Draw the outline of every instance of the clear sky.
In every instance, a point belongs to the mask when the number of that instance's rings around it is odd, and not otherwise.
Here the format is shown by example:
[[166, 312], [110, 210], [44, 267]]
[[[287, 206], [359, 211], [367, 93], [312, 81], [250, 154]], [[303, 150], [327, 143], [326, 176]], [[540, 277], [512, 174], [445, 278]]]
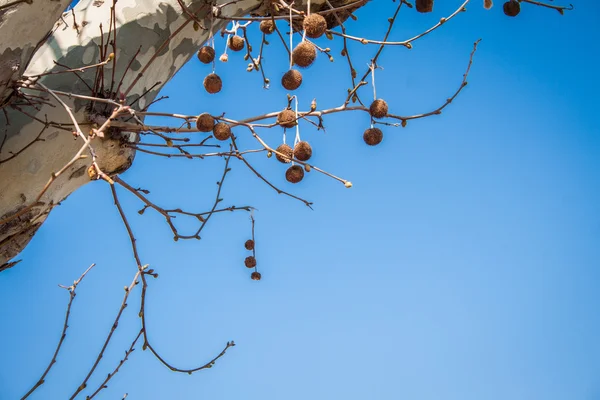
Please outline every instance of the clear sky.
[[[180, 367], [195, 367], [215, 356], [229, 339], [238, 344], [211, 369], [190, 376], [172, 373], [139, 346], [100, 398], [157, 399], [255, 399], [584, 400], [600, 400], [600, 153], [598, 55], [600, 4], [581, 0], [566, 15], [525, 4], [518, 18], [505, 17], [498, 2], [492, 11], [484, 11], [478, 1], [439, 30], [415, 43], [413, 49], [395, 48], [384, 52], [377, 78], [377, 95], [389, 101], [392, 113], [412, 114], [433, 110], [458, 88], [474, 41], [483, 38], [466, 89], [442, 115], [407, 123], [407, 128], [384, 127], [384, 143], [371, 149], [362, 142], [362, 131], [370, 124], [366, 113], [346, 113], [325, 118], [326, 134], [303, 122], [302, 137], [313, 144], [313, 163], [353, 182], [352, 190], [313, 171], [296, 186], [284, 182], [285, 167], [261, 154], [249, 160], [274, 183], [314, 202], [314, 211], [271, 190], [237, 161], [223, 190], [223, 205], [255, 205], [258, 268], [263, 281], [251, 281], [243, 262], [251, 224], [245, 212], [213, 216], [200, 241], [174, 243], [165, 221], [150, 211], [138, 216], [139, 201], [120, 191], [138, 240], [142, 259], [161, 275], [151, 283], [147, 297], [149, 336], [164, 357]], [[51, 358], [61, 330], [68, 294], [56, 284], [69, 284], [94, 261], [97, 265], [79, 287], [64, 348], [36, 399], [66, 399], [80, 383], [95, 359], [136, 269], [127, 238], [106, 184], [98, 181], [79, 190], [55, 210], [22, 255], [24, 262], [0, 275], [0, 400], [18, 399], [37, 380]], [[284, 108], [286, 94], [277, 83], [287, 64], [281, 45], [273, 38], [265, 56], [265, 68], [274, 85], [265, 92], [258, 73], [246, 73], [242, 54], [230, 54], [230, 62], [216, 65], [225, 89], [213, 97], [204, 93], [201, 80], [211, 69], [193, 59], [162, 91], [170, 97], [154, 109], [193, 114], [208, 112], [242, 118]], [[209, 210], [224, 161], [156, 158], [139, 153], [133, 168], [122, 177], [134, 186], [151, 190], [151, 198], [164, 207]], [[339, 41], [319, 41], [333, 49], [335, 63], [322, 56], [304, 73], [305, 83], [298, 93], [302, 110], [316, 97], [320, 107], [338, 106], [350, 84]], [[90, 389], [112, 370], [139, 329], [138, 296], [133, 296]], [[359, 21], [347, 23], [353, 35], [380, 39], [396, 2], [377, 0], [356, 13]], [[436, 2], [435, 12], [426, 16], [404, 9], [390, 39], [402, 41], [451, 13], [461, 2]], [[351, 47], [360, 74], [376, 48], [357, 44]], [[234, 130], [244, 148], [256, 148], [246, 130]], [[263, 137], [273, 146], [280, 142], [281, 129], [266, 130]]]

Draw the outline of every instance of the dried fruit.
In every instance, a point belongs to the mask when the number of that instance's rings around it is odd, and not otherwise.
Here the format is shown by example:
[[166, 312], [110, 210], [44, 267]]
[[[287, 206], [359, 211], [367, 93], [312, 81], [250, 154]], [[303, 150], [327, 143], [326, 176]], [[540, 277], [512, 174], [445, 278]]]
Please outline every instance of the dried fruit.
[[213, 134], [216, 139], [222, 141], [229, 139], [231, 135], [231, 126], [224, 122], [219, 122], [214, 126], [213, 130]]
[[416, 0], [416, 8], [418, 12], [423, 13], [427, 13], [432, 12], [434, 3], [434, 0]]
[[324, 17], [318, 14], [311, 14], [304, 19], [303, 23], [303, 27], [306, 34], [309, 38], [318, 38], [322, 36], [325, 32], [327, 28], [327, 23]]
[[381, 99], [377, 99], [371, 104], [369, 109], [370, 115], [374, 118], [382, 118], [386, 116], [388, 112], [388, 107], [387, 103], [383, 100]]
[[244, 262], [246, 267], [249, 268], [253, 268], [257, 265], [256, 260], [254, 256], [249, 256], [247, 257], [246, 257]]
[[205, 64], [209, 64], [210, 63], [214, 60], [215, 56], [215, 51], [212, 47], [208, 46], [204, 46], [202, 47], [201, 47], [197, 54], [198, 57], [201, 62]]
[[228, 47], [233, 51], [240, 51], [244, 48], [245, 42], [243, 38], [237, 35], [235, 35], [230, 37], [228, 43]]
[[520, 12], [520, 5], [519, 1], [515, 0], [510, 0], [506, 2], [505, 2], [503, 6], [503, 10], [505, 14], [506, 15], [510, 17], [514, 17], [518, 15]]
[[215, 120], [214, 119], [211, 115], [207, 113], [203, 113], [197, 117], [196, 123], [197, 129], [201, 132], [209, 132], [213, 130], [215, 124]]
[[363, 138], [366, 144], [373, 146], [378, 144], [381, 143], [381, 142], [383, 138], [383, 134], [381, 130], [377, 128], [370, 128], [364, 131]]
[[260, 31], [267, 35], [272, 34], [275, 30], [275, 28], [274, 21], [270, 19], [266, 20], [262, 20], [259, 26]]
[[303, 41], [293, 50], [292, 55], [292, 59], [294, 64], [300, 67], [305, 68], [310, 66], [315, 60], [317, 55], [317, 51], [315, 46], [311, 42]]
[[252, 280], [259, 281], [261, 280], [261, 274], [259, 272], [255, 271], [256, 272], [252, 272], [251, 277]]
[[304, 175], [304, 170], [301, 166], [297, 165], [294, 165], [287, 169], [286, 174], [286, 180], [291, 183], [295, 183], [294, 184], [299, 182], [303, 179]]
[[282, 144], [276, 148], [276, 159], [282, 163], [289, 163], [291, 160], [293, 155], [293, 151], [291, 147], [286, 144]]
[[212, 74], [207, 75], [204, 80], [204, 86], [207, 92], [211, 94], [214, 94], [220, 92], [222, 88], [222, 81], [220, 77], [216, 74], [214, 73], [210, 73]]
[[290, 109], [285, 109], [278, 114], [277, 119], [277, 123], [283, 127], [288, 128], [294, 127], [296, 124], [296, 115], [294, 111]]
[[484, 0], [484, 8], [487, 9], [491, 9], [493, 5], [493, 1], [491, 0]]
[[250, 239], [246, 241], [244, 245], [247, 250], [253, 250], [254, 248], [254, 241]]
[[295, 158], [301, 161], [306, 161], [310, 159], [312, 155], [312, 149], [309, 143], [305, 141], [300, 141], [295, 145], [293, 154]]
[[301, 85], [302, 81], [302, 75], [299, 70], [289, 69], [283, 76], [281, 81], [284, 88], [291, 91], [296, 90]]

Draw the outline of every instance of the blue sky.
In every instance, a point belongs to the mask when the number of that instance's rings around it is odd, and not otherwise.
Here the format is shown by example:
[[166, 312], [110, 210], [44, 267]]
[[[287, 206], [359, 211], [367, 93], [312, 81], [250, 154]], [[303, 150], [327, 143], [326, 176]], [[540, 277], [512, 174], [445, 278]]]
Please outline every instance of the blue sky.
[[[301, 127], [302, 138], [313, 143], [313, 163], [353, 182], [352, 190], [313, 171], [298, 186], [285, 183], [283, 166], [261, 154], [249, 160], [274, 183], [314, 202], [314, 211], [269, 189], [237, 161], [224, 187], [224, 205], [255, 205], [258, 268], [264, 280], [252, 282], [243, 261], [251, 224], [246, 213], [215, 215], [199, 241], [174, 241], [163, 219], [149, 211], [139, 217], [140, 204], [125, 192], [119, 192], [139, 241], [142, 259], [161, 274], [150, 286], [147, 301], [150, 338], [166, 359], [181, 367], [194, 367], [215, 356], [229, 339], [238, 343], [214, 368], [189, 376], [170, 372], [139, 347], [100, 398], [157, 399], [503, 399], [600, 399], [600, 262], [600, 132], [596, 119], [600, 86], [596, 72], [599, 4], [582, 1], [567, 15], [526, 5], [516, 19], [503, 16], [500, 3], [486, 13], [478, 3], [438, 31], [416, 42], [413, 49], [395, 48], [384, 51], [377, 76], [377, 95], [389, 101], [392, 113], [413, 114], [437, 108], [460, 84], [474, 40], [482, 38], [466, 89], [442, 115], [408, 123], [406, 129], [384, 127], [384, 143], [371, 149], [362, 142], [362, 132], [370, 122], [364, 113], [327, 116], [325, 134], [304, 123]], [[79, 190], [54, 211], [22, 256], [24, 262], [0, 275], [0, 400], [19, 398], [44, 370], [58, 341], [68, 296], [57, 284], [70, 284], [93, 261], [98, 265], [79, 286], [65, 345], [46, 383], [33, 399], [66, 399], [84, 378], [101, 346], [136, 268], [127, 239], [107, 186], [98, 181]], [[273, 87], [265, 92], [259, 74], [246, 72], [241, 54], [230, 54], [230, 62], [216, 65], [225, 89], [212, 97], [203, 92], [202, 79], [210, 70], [193, 58], [162, 92], [171, 97], [155, 109], [192, 114], [207, 112], [241, 118], [281, 109], [286, 105], [285, 92], [276, 84], [287, 63], [280, 44], [273, 38], [264, 62]], [[170, 160], [138, 154], [134, 167], [122, 176], [130, 184], [151, 190], [151, 198], [163, 206], [209, 210], [224, 161]], [[348, 87], [347, 67], [339, 55], [341, 41], [321, 43], [332, 48], [336, 63], [322, 57], [304, 73], [305, 82], [297, 94], [304, 110], [315, 96], [320, 107], [338, 106]], [[95, 387], [118, 362], [139, 328], [137, 296], [133, 296], [111, 345], [89, 387]], [[378, 1], [357, 12], [358, 20], [347, 25], [354, 35], [380, 39], [395, 3]], [[431, 15], [402, 10], [391, 40], [402, 40], [425, 29], [460, 3], [437, 4]], [[375, 48], [358, 44], [350, 48], [361, 73]], [[234, 130], [244, 148], [256, 146], [245, 130]], [[281, 131], [273, 129], [262, 135], [269, 144], [279, 144]]]

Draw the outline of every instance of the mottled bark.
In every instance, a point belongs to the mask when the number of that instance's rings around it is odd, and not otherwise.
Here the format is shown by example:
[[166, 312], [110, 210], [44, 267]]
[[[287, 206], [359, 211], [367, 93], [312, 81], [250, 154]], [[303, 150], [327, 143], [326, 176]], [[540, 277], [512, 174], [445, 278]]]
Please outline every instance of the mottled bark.
[[[74, 137], [72, 124], [64, 108], [53, 98], [47, 94], [29, 90], [22, 90], [11, 95], [0, 114], [0, 217], [0, 270], [26, 246], [53, 207], [90, 179], [86, 171], [90, 164], [89, 158], [74, 163], [66, 173], [60, 175], [37, 203], [33, 204], [53, 173], [65, 166], [82, 145], [82, 140]], [[134, 102], [135, 109], [143, 108], [151, 102], [163, 87], [209, 37], [208, 29], [195, 30], [192, 22], [177, 0], [119, 0], [116, 9], [116, 58], [104, 66], [104, 80], [100, 95], [113, 96], [119, 81], [123, 78], [119, 92], [126, 92], [126, 104]], [[101, 62], [100, 46], [109, 41], [112, 0], [82, 0], [73, 11], [60, 15], [68, 1], [34, 0], [32, 5], [25, 2], [0, 10], [0, 21], [12, 10], [19, 18], [5, 20], [0, 26], [0, 55], [9, 54], [11, 48], [21, 49], [19, 61], [32, 58], [29, 63], [21, 61], [17, 69], [12, 68], [8, 82], [46, 72], [65, 70], [64, 66], [78, 68]], [[96, 138], [92, 141], [101, 169], [109, 175], [126, 170], [136, 156], [133, 150], [123, 145], [124, 141], [136, 141], [136, 135], [125, 132], [112, 131], [104, 138]], [[39, 82], [53, 90], [91, 95], [90, 88], [95, 88], [96, 68], [90, 68], [76, 76], [72, 73], [56, 74], [41, 77]], [[62, 98], [72, 109], [78, 122], [87, 134], [95, 115], [109, 115], [112, 107], [96, 103], [92, 111], [89, 101]], [[267, 8], [263, 0], [242, 0], [220, 8], [221, 16], [264, 15]], [[210, 27], [212, 9], [206, 0], [185, 0], [184, 4], [203, 22], [204, 27]], [[31, 106], [22, 94], [42, 95], [48, 103]], [[19, 20], [26, 21], [35, 27], [18, 31]], [[220, 29], [224, 21], [217, 18], [213, 24], [213, 31]], [[313, 7], [325, 7], [324, 0], [312, 0]], [[352, 0], [336, 0], [334, 4], [348, 4]], [[231, 2], [224, 0], [217, 0], [217, 6]], [[8, 90], [0, 89], [0, 94], [7, 96]], [[124, 73], [131, 61], [129, 72]], [[7, 30], [14, 30], [6, 37]], [[111, 46], [107, 54], [114, 51]]]
[[37, 48], [42, 45], [51, 33], [64, 10], [71, 0], [33, 0], [17, 2], [13, 0], [0, 0], [0, 105], [4, 103], [13, 92], [12, 87], [15, 81], [22, 76]]

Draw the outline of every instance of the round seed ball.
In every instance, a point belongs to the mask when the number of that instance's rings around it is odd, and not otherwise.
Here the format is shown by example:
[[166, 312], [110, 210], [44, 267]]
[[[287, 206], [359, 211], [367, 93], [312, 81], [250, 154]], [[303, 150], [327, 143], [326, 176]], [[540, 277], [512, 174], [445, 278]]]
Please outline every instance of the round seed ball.
[[277, 123], [283, 127], [288, 128], [294, 127], [296, 124], [296, 115], [294, 111], [290, 109], [285, 109], [279, 113], [277, 119]]
[[245, 42], [243, 38], [237, 35], [233, 35], [235, 36], [231, 36], [228, 42], [228, 47], [233, 51], [240, 51], [244, 48]]
[[306, 34], [309, 38], [318, 38], [322, 36], [325, 32], [327, 28], [327, 23], [324, 17], [318, 14], [311, 14], [304, 19], [303, 23], [303, 27]]
[[249, 256], [247, 257], [246, 257], [244, 262], [246, 267], [249, 268], [253, 268], [257, 265], [256, 260], [254, 256]]
[[366, 144], [373, 146], [378, 144], [381, 143], [381, 142], [383, 138], [383, 134], [381, 130], [377, 128], [370, 128], [364, 131], [363, 138]]
[[297, 165], [296, 165], [289, 167], [286, 172], [286, 180], [291, 183], [295, 183], [294, 184], [299, 182], [303, 179], [304, 175], [304, 170], [301, 166]]
[[308, 67], [315, 61], [317, 54], [316, 48], [313, 44], [306, 41], [302, 41], [293, 51], [292, 54], [292, 59], [294, 64], [300, 67], [304, 68]]
[[262, 20], [259, 26], [260, 31], [267, 35], [272, 34], [275, 30], [275, 26], [273, 21], [269, 19], [269, 20]]
[[295, 158], [301, 161], [306, 161], [310, 159], [312, 155], [312, 149], [309, 143], [305, 141], [300, 141], [295, 145], [293, 154]]
[[416, 0], [416, 8], [418, 12], [423, 13], [427, 13], [432, 12], [434, 3], [434, 0]]
[[369, 109], [370, 115], [374, 118], [382, 118], [386, 116], [388, 112], [388, 107], [387, 103], [383, 100], [382, 99], [381, 99], [374, 100]]
[[291, 91], [298, 89], [302, 82], [302, 75], [299, 70], [289, 69], [283, 76], [281, 81], [284, 88]]
[[211, 94], [214, 94], [220, 92], [222, 88], [222, 81], [220, 77], [216, 74], [214, 73], [210, 73], [212, 74], [207, 75], [204, 80], [204, 86], [207, 92]]
[[503, 6], [503, 10], [505, 14], [506, 15], [510, 17], [514, 17], [518, 15], [520, 12], [520, 5], [519, 1], [515, 0], [511, 0], [506, 2], [505, 2]]
[[[291, 160], [293, 155], [293, 151], [291, 147], [286, 144], [282, 144], [276, 148], [276, 159], [282, 163], [289, 163]], [[281, 156], [278, 153], [284, 154]]]
[[253, 250], [254, 248], [254, 241], [250, 239], [245, 242], [245, 245], [244, 245], [247, 250]]
[[229, 139], [231, 135], [231, 128], [227, 123], [223, 122], [219, 122], [214, 126], [213, 130], [213, 134], [216, 139], [222, 141]]
[[215, 120], [214, 119], [211, 115], [207, 113], [203, 113], [197, 117], [196, 123], [197, 129], [201, 132], [209, 132], [213, 130], [215, 124]]
[[200, 61], [205, 64], [209, 64], [210, 63], [214, 60], [215, 56], [215, 51], [212, 47], [208, 46], [202, 46], [199, 51], [197, 55]]
[[261, 274], [259, 272], [255, 271], [256, 272], [252, 272], [251, 277], [252, 280], [259, 281], [261, 280]]

